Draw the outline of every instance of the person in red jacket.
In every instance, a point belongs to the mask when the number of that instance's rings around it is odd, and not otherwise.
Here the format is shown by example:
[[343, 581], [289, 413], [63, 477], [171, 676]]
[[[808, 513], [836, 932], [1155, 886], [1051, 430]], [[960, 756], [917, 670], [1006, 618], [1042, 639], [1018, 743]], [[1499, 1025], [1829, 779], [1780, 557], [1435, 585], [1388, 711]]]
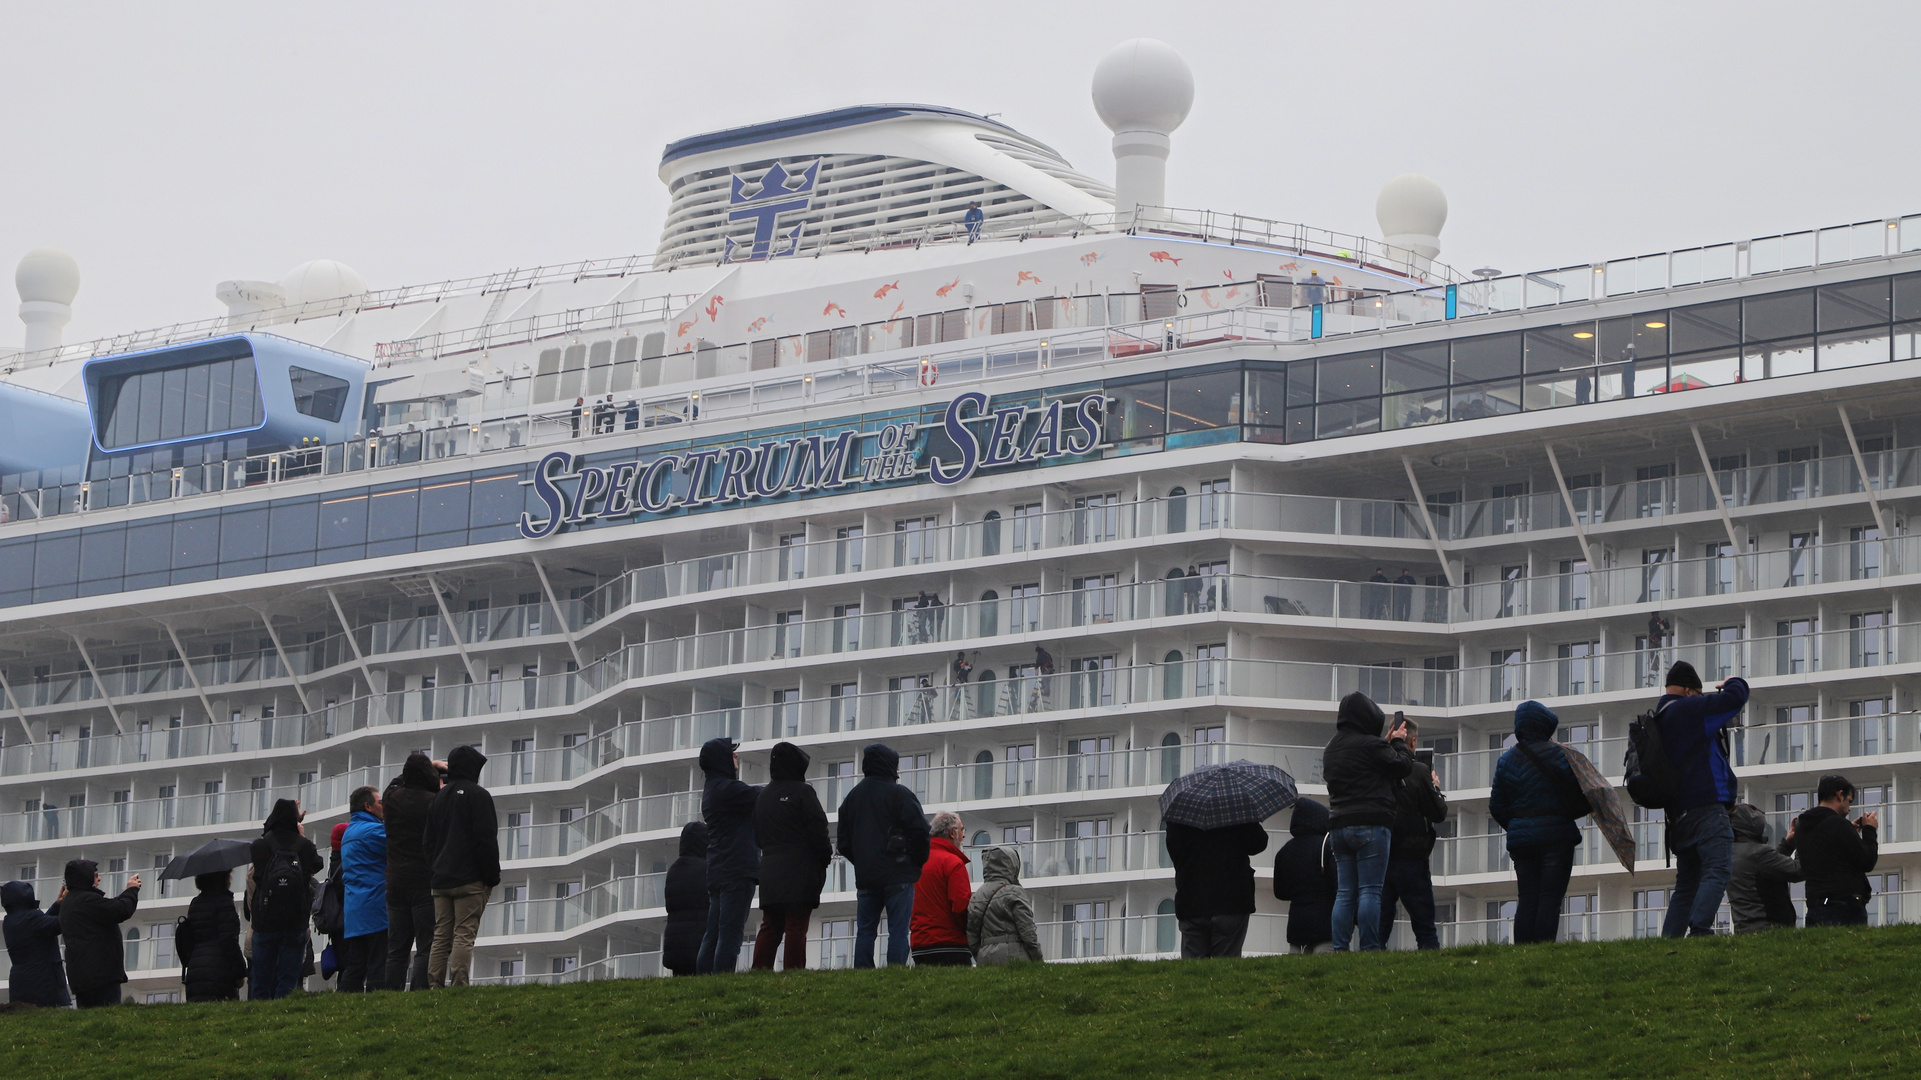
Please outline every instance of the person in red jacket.
[[964, 830], [959, 817], [950, 811], [937, 814], [931, 824], [930, 853], [916, 888], [911, 925], [911, 953], [915, 966], [973, 966], [967, 931], [967, 912], [972, 893], [967, 867], [970, 859], [959, 849]]

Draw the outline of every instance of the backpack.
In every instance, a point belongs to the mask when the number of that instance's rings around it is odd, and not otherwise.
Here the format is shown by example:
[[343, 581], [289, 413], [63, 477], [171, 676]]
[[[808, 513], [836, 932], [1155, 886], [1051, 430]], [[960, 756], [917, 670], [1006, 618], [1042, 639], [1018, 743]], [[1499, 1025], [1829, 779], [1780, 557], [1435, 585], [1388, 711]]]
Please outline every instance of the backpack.
[[174, 931], [174, 950], [182, 968], [186, 968], [192, 957], [195, 946], [195, 940], [189, 916], [183, 915], [176, 920]]
[[311, 879], [301, 863], [299, 843], [283, 846], [277, 838], [268, 837], [272, 852], [265, 877], [256, 881], [255, 922], [266, 920], [269, 924], [284, 927], [296, 927], [305, 922], [311, 900]]
[[1649, 809], [1669, 809], [1679, 799], [1682, 782], [1687, 773], [1708, 749], [1708, 740], [1703, 738], [1693, 754], [1677, 766], [1667, 752], [1659, 718], [1660, 709], [1656, 709], [1642, 714], [1630, 724], [1624, 763], [1627, 790], [1634, 803]]
[[344, 874], [338, 867], [327, 881], [314, 902], [313, 911], [313, 923], [317, 932], [332, 938], [343, 938], [345, 931], [344, 906]]

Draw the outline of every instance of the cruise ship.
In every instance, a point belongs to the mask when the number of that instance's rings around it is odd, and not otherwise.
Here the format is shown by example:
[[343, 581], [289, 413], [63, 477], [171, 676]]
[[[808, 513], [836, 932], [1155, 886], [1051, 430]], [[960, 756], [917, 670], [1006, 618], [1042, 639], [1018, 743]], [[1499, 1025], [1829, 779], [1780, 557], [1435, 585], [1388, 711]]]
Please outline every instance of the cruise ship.
[[[1559, 735], [1619, 779], [1628, 722], [1651, 705], [1668, 662], [1751, 680], [1754, 697], [1731, 744], [1743, 794], [1782, 831], [1828, 772], [1846, 773], [1884, 821], [1872, 919], [1909, 918], [1921, 843], [1920, 618], [1921, 548], [1906, 523], [1921, 488], [1920, 215], [1523, 272], [1458, 272], [1440, 260], [1446, 196], [1425, 176], [1384, 178], [1373, 237], [1172, 204], [1164, 168], [1195, 83], [1172, 48], [1136, 39], [1099, 62], [1092, 99], [1115, 139], [1111, 186], [1001, 120], [923, 104], [864, 105], [693, 136], [666, 146], [658, 172], [672, 199], [654, 253], [388, 288], [323, 258], [274, 281], [219, 282], [211, 317], [85, 343], [62, 340], [82, 281], [73, 258], [41, 248], [19, 262], [23, 348], [0, 350], [0, 870], [52, 898], [67, 859], [96, 859], [114, 889], [136, 872], [148, 882], [124, 939], [134, 1001], [181, 997], [171, 931], [189, 896], [157, 870], [212, 837], [251, 838], [275, 798], [297, 797], [323, 840], [358, 785], [385, 786], [409, 752], [479, 746], [500, 815], [504, 877], [485, 912], [474, 968], [477, 983], [657, 976], [665, 870], [699, 807], [701, 742], [729, 735], [756, 782], [776, 740], [798, 742], [829, 813], [855, 781], [861, 746], [886, 741], [927, 810], [959, 813], [969, 848], [1017, 847], [1050, 961], [1178, 955], [1172, 883], [1156, 795], [1194, 766], [1242, 758], [1283, 767], [1313, 797], [1338, 698], [1357, 689], [1418, 722], [1451, 802], [1433, 864], [1444, 944], [1505, 941], [1515, 884], [1486, 796], [1516, 702], [1539, 698], [1561, 716]], [[1588, 829], [1565, 906], [1564, 938], [1657, 934], [1673, 876], [1658, 815], [1637, 812], [1633, 873]], [[810, 938], [810, 966], [850, 965], [852, 877], [837, 860]], [[1248, 951], [1285, 952], [1285, 909], [1268, 890], [1285, 814], [1270, 821]]]

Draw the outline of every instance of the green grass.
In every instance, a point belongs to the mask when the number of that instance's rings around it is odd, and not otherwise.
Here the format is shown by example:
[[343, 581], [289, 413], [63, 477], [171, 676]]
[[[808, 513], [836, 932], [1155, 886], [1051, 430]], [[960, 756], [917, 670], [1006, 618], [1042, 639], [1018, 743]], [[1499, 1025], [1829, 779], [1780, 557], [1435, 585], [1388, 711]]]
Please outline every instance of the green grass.
[[769, 974], [346, 997], [329, 993], [278, 1002], [11, 1013], [0, 1017], [5, 1077], [105, 1078], [504, 1077], [993, 1077], [1008, 1078], [1248, 1076], [1317, 1078], [1420, 1077], [1831, 1078], [1921, 1076], [1921, 926], [1882, 929], [1778, 932], [1754, 938], [1466, 948], [1435, 953], [1271, 958], [1254, 960]]

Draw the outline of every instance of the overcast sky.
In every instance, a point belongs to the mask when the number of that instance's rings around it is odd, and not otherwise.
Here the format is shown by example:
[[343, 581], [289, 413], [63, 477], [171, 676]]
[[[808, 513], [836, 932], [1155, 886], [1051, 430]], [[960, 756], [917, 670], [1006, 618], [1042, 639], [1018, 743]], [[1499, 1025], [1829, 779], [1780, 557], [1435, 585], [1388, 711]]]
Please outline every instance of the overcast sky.
[[[275, 279], [306, 258], [333, 257], [356, 267], [375, 288], [653, 250], [666, 200], [656, 172], [663, 143], [693, 133], [860, 102], [927, 102], [994, 114], [1108, 180], [1112, 156], [1086, 89], [1097, 58], [1122, 39], [1145, 34], [1171, 42], [1196, 70], [1195, 109], [1174, 138], [1168, 201], [1375, 235], [1373, 200], [1382, 181], [1410, 169], [1435, 177], [1450, 198], [1441, 258], [1463, 268], [1535, 269], [1921, 211], [1913, 42], [1921, 38], [1921, 3], [1430, 3], [1176, 4], [1162, 2], [730, 3], [40, 3], [0, 0], [0, 270], [37, 245], [63, 247], [79, 259], [83, 282], [67, 341], [221, 314], [212, 287], [227, 278]], [[19, 344], [21, 325], [7, 318], [0, 344]]]

